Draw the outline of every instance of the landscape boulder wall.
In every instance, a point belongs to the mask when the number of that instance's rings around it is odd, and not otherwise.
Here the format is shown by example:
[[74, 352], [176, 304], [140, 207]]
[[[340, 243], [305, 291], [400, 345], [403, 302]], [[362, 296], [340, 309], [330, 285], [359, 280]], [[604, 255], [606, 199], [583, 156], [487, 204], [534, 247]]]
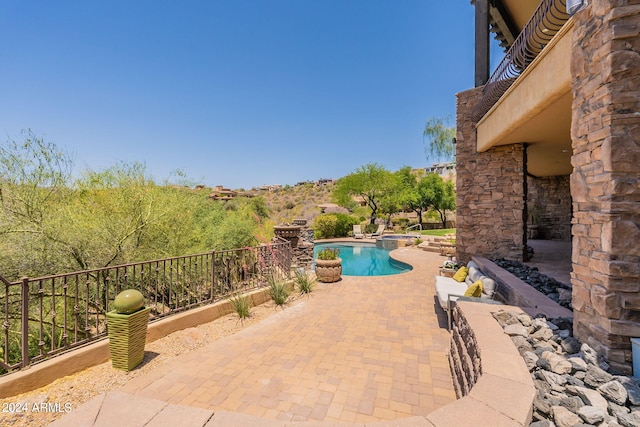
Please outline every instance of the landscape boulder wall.
[[586, 344], [582, 344], [573, 336], [571, 319], [561, 318], [548, 320], [543, 317], [534, 318], [519, 311], [508, 309], [493, 313], [493, 317], [497, 320], [520, 353], [529, 371], [536, 388], [531, 427], [588, 425], [609, 426], [640, 426], [640, 382], [635, 378], [615, 375], [607, 372], [608, 364], [600, 359], [594, 349]]

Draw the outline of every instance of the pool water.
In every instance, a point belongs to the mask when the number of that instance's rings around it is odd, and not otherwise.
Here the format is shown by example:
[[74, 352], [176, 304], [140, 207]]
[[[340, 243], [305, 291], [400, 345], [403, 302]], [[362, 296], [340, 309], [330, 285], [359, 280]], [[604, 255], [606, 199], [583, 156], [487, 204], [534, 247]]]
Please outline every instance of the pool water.
[[317, 255], [318, 251], [327, 247], [339, 249], [342, 262], [342, 274], [348, 276], [376, 276], [397, 274], [412, 270], [410, 265], [391, 259], [388, 250], [378, 248], [374, 245], [358, 243], [323, 243], [314, 245], [314, 260]]

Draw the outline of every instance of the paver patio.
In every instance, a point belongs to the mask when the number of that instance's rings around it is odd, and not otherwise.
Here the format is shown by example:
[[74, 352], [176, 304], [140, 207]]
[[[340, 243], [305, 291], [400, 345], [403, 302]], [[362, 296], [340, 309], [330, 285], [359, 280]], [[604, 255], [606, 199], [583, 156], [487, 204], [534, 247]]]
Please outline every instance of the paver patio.
[[446, 329], [446, 315], [435, 308], [433, 279], [445, 257], [411, 248], [394, 251], [395, 258], [413, 264], [414, 270], [400, 275], [372, 277], [345, 277], [338, 283], [318, 285], [309, 298], [300, 304], [285, 309], [257, 324], [176, 359], [144, 376], [132, 380], [120, 391], [134, 395], [131, 400], [149, 398], [169, 403], [219, 411], [228, 411], [282, 421], [312, 421], [360, 423], [399, 419], [428, 413], [455, 400], [446, 353], [450, 337]]

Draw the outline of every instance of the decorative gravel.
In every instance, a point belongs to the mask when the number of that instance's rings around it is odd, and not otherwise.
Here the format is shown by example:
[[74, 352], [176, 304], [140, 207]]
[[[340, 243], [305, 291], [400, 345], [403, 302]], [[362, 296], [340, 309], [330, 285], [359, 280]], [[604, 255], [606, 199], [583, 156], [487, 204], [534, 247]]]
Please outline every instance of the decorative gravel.
[[[32, 391], [0, 400], [0, 426], [29, 427], [44, 426], [64, 416], [65, 410], [73, 410], [102, 393], [124, 386], [127, 382], [171, 361], [178, 356], [206, 345], [220, 338], [234, 333], [282, 310], [270, 301], [251, 309], [251, 317], [241, 322], [235, 313], [220, 318], [206, 324], [176, 332], [145, 346], [145, 358], [141, 365], [129, 372], [113, 369], [110, 361], [84, 370], [75, 374], [61, 378], [48, 385]], [[296, 304], [306, 297], [295, 294], [289, 298], [286, 308]]]
[[502, 258], [491, 259], [494, 263], [522, 280], [562, 306], [572, 311], [572, 299], [571, 288], [565, 284], [558, 281], [540, 272], [537, 267], [530, 267], [519, 262]]

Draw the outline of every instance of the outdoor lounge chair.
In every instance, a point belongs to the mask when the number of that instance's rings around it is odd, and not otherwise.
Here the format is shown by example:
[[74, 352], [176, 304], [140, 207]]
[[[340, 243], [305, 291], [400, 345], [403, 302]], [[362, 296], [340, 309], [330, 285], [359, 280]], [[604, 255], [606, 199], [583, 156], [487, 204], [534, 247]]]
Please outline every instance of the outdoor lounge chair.
[[385, 225], [379, 225], [377, 231], [371, 234], [371, 237], [377, 236], [381, 236], [385, 229]]
[[362, 233], [361, 226], [359, 225], [353, 225], [353, 237], [357, 239], [361, 239], [365, 237], [366, 236]]

